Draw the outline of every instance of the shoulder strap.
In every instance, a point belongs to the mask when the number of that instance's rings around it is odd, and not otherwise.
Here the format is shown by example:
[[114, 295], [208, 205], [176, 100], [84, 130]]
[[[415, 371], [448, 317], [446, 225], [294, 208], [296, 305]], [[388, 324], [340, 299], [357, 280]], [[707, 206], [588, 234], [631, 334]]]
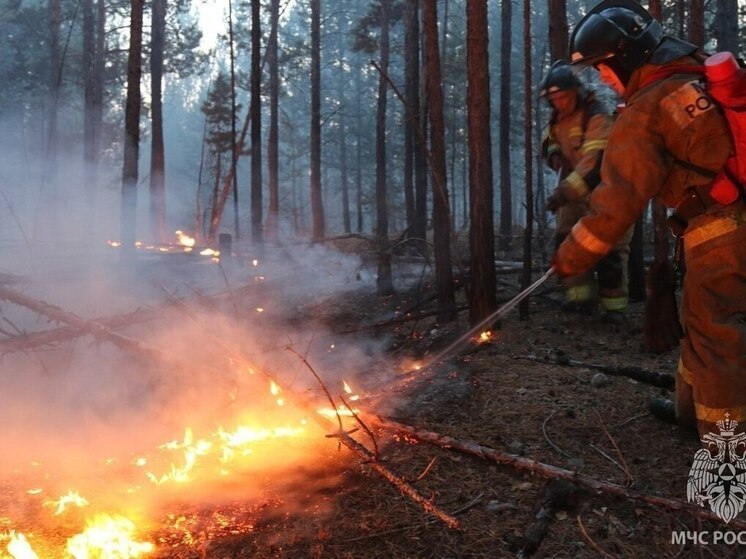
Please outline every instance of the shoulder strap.
[[686, 65], [679, 64], [675, 65], [662, 66], [649, 74], [646, 78], [642, 80], [639, 86], [639, 90], [654, 83], [668, 78], [674, 75], [681, 74], [696, 74], [701, 76], [704, 75], [704, 66], [700, 65]]

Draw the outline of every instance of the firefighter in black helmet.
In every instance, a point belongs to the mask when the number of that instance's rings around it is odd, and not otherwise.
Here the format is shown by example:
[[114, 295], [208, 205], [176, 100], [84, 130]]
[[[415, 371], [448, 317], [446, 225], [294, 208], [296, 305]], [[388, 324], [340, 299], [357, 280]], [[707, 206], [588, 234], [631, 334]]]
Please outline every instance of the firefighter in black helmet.
[[[733, 149], [729, 125], [700, 82], [701, 73], [694, 73], [704, 61], [696, 46], [663, 34], [661, 27], [642, 6], [631, 0], [607, 0], [594, 7], [577, 25], [570, 39], [573, 64], [595, 66], [602, 78], [622, 96], [627, 106], [614, 123], [601, 170], [601, 182], [590, 198], [590, 214], [581, 219], [556, 252], [554, 267], [560, 276], [582, 274], [607, 252], [643, 211], [653, 196], [674, 210], [675, 222], [679, 225], [687, 267], [684, 280], [681, 313], [684, 334], [676, 379], [676, 403], [653, 400], [650, 411], [684, 425], [696, 425], [701, 435], [716, 431], [715, 423], [727, 417], [740, 423], [739, 432], [746, 424], [746, 208], [737, 188], [731, 201], [716, 200], [712, 197], [713, 187], [729, 180], [723, 168]], [[653, 302], [648, 301], [663, 319], [675, 305], [672, 292], [652, 281]], [[669, 336], [678, 332], [663, 328], [650, 330], [652, 336]]]
[[[556, 214], [555, 242], [558, 247], [577, 221], [589, 212], [588, 197], [600, 180], [600, 166], [613, 120], [603, 105], [587, 90], [569, 65], [563, 61], [556, 61], [541, 84], [540, 94], [550, 104], [552, 111], [543, 146], [543, 153], [548, 165], [559, 174], [562, 181], [548, 199], [548, 209]], [[630, 232], [618, 244], [612, 252], [593, 269], [583, 274], [563, 279], [564, 295], [563, 309], [589, 313], [598, 299], [602, 309], [602, 321], [621, 324], [628, 303], [627, 276]]]

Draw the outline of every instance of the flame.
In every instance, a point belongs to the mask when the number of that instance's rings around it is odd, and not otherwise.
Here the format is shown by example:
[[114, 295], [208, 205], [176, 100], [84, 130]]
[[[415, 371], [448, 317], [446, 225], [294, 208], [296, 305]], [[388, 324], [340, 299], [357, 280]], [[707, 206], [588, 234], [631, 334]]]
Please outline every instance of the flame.
[[5, 537], [9, 538], [9, 542], [7, 546], [7, 551], [13, 559], [39, 559], [37, 554], [33, 550], [26, 538], [22, 533], [16, 533], [12, 529]]
[[[274, 396], [279, 396], [279, 395], [281, 391], [279, 386], [273, 381], [271, 381], [270, 386], [270, 393]], [[283, 406], [284, 404], [284, 399], [280, 397], [277, 397], [275, 401], [278, 406]]]
[[253, 259], [255, 260], [252, 260], [252, 265], [255, 267], [259, 265], [259, 261], [257, 259]]
[[481, 333], [480, 333], [476, 340], [477, 343], [482, 344], [492, 341], [493, 337], [493, 335], [491, 331], [485, 331]]
[[354, 394], [352, 389], [348, 383], [343, 379], [343, 390], [349, 395], [349, 400], [351, 401], [355, 401], [359, 400], [360, 396], [358, 394]]
[[58, 501], [48, 501], [43, 504], [46, 506], [56, 506], [55, 512], [53, 513], [55, 516], [60, 515], [65, 511], [67, 505], [74, 505], [78, 507], [83, 507], [89, 504], [87, 500], [74, 491], [69, 491], [66, 495], [62, 496]]
[[190, 473], [196, 465], [198, 456], [203, 456], [209, 453], [212, 445], [209, 441], [203, 440], [194, 441], [192, 430], [187, 427], [182, 443], [172, 441], [161, 446], [162, 449], [169, 450], [176, 450], [183, 449], [184, 453], [184, 462], [183, 466], [179, 467], [172, 463], [170, 467], [170, 471], [159, 478], [149, 471], [146, 476], [156, 485], [161, 485], [169, 481], [182, 482], [186, 482], [190, 480]]
[[112, 247], [115, 248], [117, 248], [121, 246], [121, 242], [117, 241], [107, 240], [107, 244]]
[[183, 232], [184, 231], [178, 230], [174, 232], [177, 237], [179, 244], [188, 247], [194, 247], [196, 243], [196, 240]]
[[126, 559], [135, 558], [154, 551], [154, 545], [149, 542], [140, 542], [134, 541], [135, 523], [124, 517], [101, 514], [87, 522], [87, 527], [85, 531], [70, 538], [67, 542], [67, 552], [76, 559]]

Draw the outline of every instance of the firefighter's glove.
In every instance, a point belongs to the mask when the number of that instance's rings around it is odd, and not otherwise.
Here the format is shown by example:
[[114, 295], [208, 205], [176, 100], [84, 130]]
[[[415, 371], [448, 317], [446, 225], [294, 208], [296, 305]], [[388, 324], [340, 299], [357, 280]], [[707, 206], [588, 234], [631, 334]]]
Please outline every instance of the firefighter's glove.
[[647, 290], [647, 298], [645, 308], [645, 326], [644, 330], [646, 343], [649, 349], [656, 353], [663, 353], [678, 347], [680, 338], [683, 337], [683, 331], [678, 314], [678, 307], [675, 293], [676, 287], [676, 273], [668, 261], [652, 264], [648, 271], [646, 284]]
[[552, 170], [556, 172], [561, 172], [564, 176], [566, 173], [566, 171], [569, 167], [569, 163], [565, 157], [561, 153], [557, 152], [553, 152], [552, 154], [548, 156], [547, 163]]
[[563, 206], [569, 202], [571, 198], [568, 194], [568, 189], [570, 188], [566, 183], [562, 182], [552, 193], [547, 200], [546, 205], [547, 210], [554, 214]]

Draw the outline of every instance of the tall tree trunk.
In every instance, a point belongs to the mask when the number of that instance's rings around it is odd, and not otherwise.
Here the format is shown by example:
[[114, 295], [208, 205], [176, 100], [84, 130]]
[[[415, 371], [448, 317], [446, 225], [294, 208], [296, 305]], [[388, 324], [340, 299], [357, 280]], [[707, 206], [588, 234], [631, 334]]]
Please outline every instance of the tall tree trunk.
[[[526, 219], [524, 238], [523, 264], [521, 286], [525, 290], [531, 283], [532, 253], [533, 211], [533, 159], [532, 155], [533, 145], [532, 122], [533, 115], [532, 94], [532, 51], [531, 28], [531, 0], [524, 0], [523, 23], [524, 39], [523, 43], [524, 65], [524, 111], [525, 115], [524, 132], [525, 197]], [[519, 315], [522, 320], [527, 319], [529, 314], [529, 299], [524, 299], [519, 306]]]
[[405, 0], [405, 36], [404, 40], [405, 62], [405, 85], [406, 125], [404, 129], [404, 159], [403, 178], [406, 218], [410, 237], [416, 216], [414, 189], [414, 147], [416, 140], [414, 113], [412, 106], [413, 97], [417, 96], [419, 73], [418, 63], [419, 53], [419, 24], [418, 19], [419, 15], [418, 4], [419, 0]]
[[130, 32], [127, 74], [127, 89], [125, 115], [125, 129], [122, 182], [121, 224], [121, 234], [123, 254], [127, 257], [134, 255], [136, 234], [137, 193], [139, 150], [139, 142], [140, 138], [139, 127], [141, 107], [141, 95], [140, 91], [144, 0], [130, 0], [131, 11], [130, 18]]
[[648, 5], [648, 11], [653, 17], [659, 21], [662, 21], [662, 11], [661, 0], [649, 0]]
[[511, 25], [512, 15], [512, 1], [503, 1], [501, 13], [502, 17], [501, 26], [501, 65], [500, 88], [500, 132], [499, 150], [500, 172], [500, 228], [499, 247], [501, 251], [509, 251], [511, 247], [512, 225], [512, 199], [510, 141], [510, 123], [511, 67], [512, 29]]
[[311, 12], [311, 149], [311, 165], [310, 174], [311, 190], [310, 194], [312, 218], [312, 239], [321, 240], [325, 235], [325, 224], [321, 180], [321, 138], [320, 105], [321, 94], [320, 89], [320, 0], [310, 0]]
[[690, 0], [689, 24], [688, 41], [698, 46], [703, 46], [705, 41], [704, 14], [704, 0]]
[[94, 67], [92, 114], [94, 138], [94, 145], [93, 149], [94, 163], [97, 167], [100, 160], [102, 145], [103, 116], [106, 42], [106, 9], [105, 0], [98, 0], [96, 7], [96, 29]]
[[553, 62], [559, 59], [568, 59], [568, 33], [567, 10], [567, 0], [548, 0], [549, 43], [550, 57], [550, 61]]
[[260, 0], [252, 0], [251, 57], [251, 192], [251, 223], [252, 241], [256, 244], [263, 244], [262, 191], [261, 123], [261, 57]]
[[95, 80], [94, 68], [95, 60], [95, 30], [93, 6], [93, 0], [83, 0], [82, 4], [83, 18], [83, 54], [82, 77], [84, 89], [84, 111], [83, 115], [84, 121], [84, 153], [86, 197], [90, 200], [94, 193], [95, 172], [93, 174], [93, 162], [95, 158], [95, 137], [93, 115]]
[[489, 77], [488, 66], [488, 33], [487, 0], [467, 0], [467, 60], [468, 86], [467, 93], [470, 195], [471, 222], [469, 235], [470, 259], [470, 320], [472, 324], [480, 323], [496, 309], [496, 279], [494, 262], [493, 181], [491, 149]]
[[279, 82], [278, 51], [278, 32], [280, 0], [271, 0], [270, 17], [270, 32], [268, 50], [270, 109], [270, 119], [268, 135], [267, 155], [268, 159], [268, 181], [269, 197], [268, 216], [266, 229], [268, 238], [272, 240], [277, 240], [278, 234], [279, 206], [279, 147], [278, 124]]
[[[228, 0], [228, 16], [230, 75], [231, 103], [231, 157], [230, 180], [232, 185], [234, 218], [234, 235], [236, 239], [240, 239], [240, 218], [238, 190], [238, 181], [237, 164], [240, 151], [236, 125], [237, 121], [236, 80], [233, 16], [232, 10], [233, 0]], [[209, 237], [210, 241], [214, 242], [215, 233], [217, 232], [217, 223], [213, 226], [214, 220], [211, 220], [211, 227]], [[216, 215], [217, 210], [217, 206], [213, 206], [213, 215]], [[240, 141], [243, 143], [243, 136]], [[219, 213], [222, 214], [222, 207]]]
[[[48, 11], [49, 61], [50, 65], [49, 82], [49, 100], [47, 106], [47, 114], [45, 146], [43, 157], [43, 173], [42, 182], [43, 196], [39, 198], [41, 206], [40, 210], [41, 220], [39, 224], [42, 237], [50, 239], [59, 232], [58, 209], [59, 205], [57, 157], [58, 153], [58, 106], [61, 89], [62, 69], [63, 60], [60, 45], [60, 32], [62, 16], [61, 0], [48, 0]], [[35, 237], [37, 232], [35, 227]]]
[[356, 141], [356, 229], [357, 233], [363, 233], [362, 193], [362, 113], [361, 102], [362, 92], [361, 88], [362, 64], [356, 64], [355, 87], [356, 92], [355, 99]]
[[718, 0], [716, 3], [716, 18], [715, 33], [717, 41], [717, 51], [729, 51], [738, 57], [739, 49], [738, 8], [738, 4], [737, 0]]
[[150, 225], [152, 238], [161, 242], [165, 242], [167, 238], [166, 208], [165, 193], [165, 163], [162, 100], [162, 81], [166, 23], [166, 0], [153, 0], [152, 7], [151, 54], [150, 64], [151, 68], [152, 131], [150, 181]]
[[387, 82], [385, 77], [388, 73], [389, 61], [389, 20], [390, 0], [381, 0], [380, 69], [376, 118], [376, 240], [378, 251], [377, 292], [380, 295], [388, 295], [394, 292], [393, 286], [391, 264], [391, 252], [388, 239], [387, 176], [386, 153], [386, 135]]
[[[431, 148], [431, 174], [432, 180], [434, 247], [436, 286], [439, 311], [438, 320], [446, 323], [454, 319], [455, 298], [452, 273], [452, 264], [450, 248], [451, 224], [448, 194], [445, 143], [444, 110], [440, 55], [438, 44], [438, 32], [437, 3], [426, 1], [423, 5], [423, 22], [425, 46], [425, 57], [430, 128]], [[470, 36], [466, 42], [470, 45], [473, 40]], [[485, 4], [485, 26], [486, 24], [486, 2]], [[486, 34], [484, 46], [486, 50]]]
[[678, 29], [678, 36], [683, 38], [685, 36], [686, 22], [686, 1], [680, 0], [676, 4], [677, 17]]
[[426, 237], [427, 233], [427, 164], [424, 151], [426, 149], [421, 116], [420, 85], [420, 19], [419, 0], [407, 0], [406, 8], [405, 67], [407, 124], [406, 130], [409, 153], [405, 155], [405, 163], [409, 163], [409, 170], [405, 165], [405, 185], [412, 189], [411, 196], [411, 209], [407, 201], [409, 237], [415, 240], [416, 246], [424, 255], [427, 251]]

